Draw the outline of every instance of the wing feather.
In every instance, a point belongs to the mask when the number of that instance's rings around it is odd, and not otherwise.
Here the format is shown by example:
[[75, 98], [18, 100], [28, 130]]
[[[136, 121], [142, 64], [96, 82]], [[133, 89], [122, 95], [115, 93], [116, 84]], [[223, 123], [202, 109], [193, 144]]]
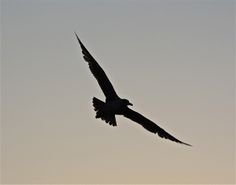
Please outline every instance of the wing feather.
[[90, 70], [98, 82], [98, 83], [102, 90], [105, 96], [107, 101], [116, 99], [118, 96], [115, 91], [112, 85], [104, 71], [101, 67], [89, 52], [85, 47], [81, 41], [80, 40], [77, 34], [75, 32], [75, 34], [80, 45], [82, 50], [84, 60], [88, 63]]
[[192, 146], [191, 145], [183, 142], [177, 139], [173, 136], [168, 133], [163, 129], [150, 120], [145, 117], [137, 112], [134, 111], [128, 108], [124, 111], [124, 114], [123, 114], [125, 117], [130, 119], [138, 123], [144, 127], [146, 129], [151, 132], [156, 134], [156, 133], [162, 138], [168, 139], [175, 142], [183, 144], [188, 146]]

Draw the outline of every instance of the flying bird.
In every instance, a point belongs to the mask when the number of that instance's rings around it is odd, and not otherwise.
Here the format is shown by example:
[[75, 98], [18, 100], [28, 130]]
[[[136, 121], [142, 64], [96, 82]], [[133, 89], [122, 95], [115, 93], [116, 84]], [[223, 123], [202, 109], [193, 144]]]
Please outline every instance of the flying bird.
[[168, 139], [175, 142], [189, 146], [191, 145], [181, 141], [176, 138], [167, 132], [152, 121], [148, 119], [139, 113], [129, 108], [128, 106], [132, 106], [134, 105], [128, 101], [130, 100], [120, 98], [117, 94], [115, 90], [107, 76], [104, 71], [101, 67], [85, 47], [81, 41], [76, 33], [75, 34], [77, 39], [79, 43], [82, 50], [84, 60], [88, 63], [91, 72], [96, 79], [104, 94], [106, 98], [105, 102], [102, 101], [95, 97], [93, 97], [93, 105], [96, 112], [96, 117], [101, 119], [113, 126], [117, 126], [116, 118], [115, 115], [122, 115], [127, 118], [141, 125], [146, 129], [151, 132], [158, 135], [162, 138]]

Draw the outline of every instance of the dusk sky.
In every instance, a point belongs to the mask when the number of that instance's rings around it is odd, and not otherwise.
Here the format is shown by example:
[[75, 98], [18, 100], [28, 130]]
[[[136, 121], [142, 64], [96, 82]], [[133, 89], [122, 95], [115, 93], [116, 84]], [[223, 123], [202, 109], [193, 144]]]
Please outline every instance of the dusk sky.
[[[1, 184], [80, 184], [89, 183], [132, 184], [235, 184], [235, 1], [230, 0], [88, 0], [1, 0]], [[81, 50], [73, 32], [76, 31], [83, 43], [106, 72], [119, 96], [130, 100], [135, 105], [131, 108], [139, 112], [179, 139], [194, 146], [190, 147], [169, 141], [149, 132], [136, 123], [121, 116], [116, 116], [118, 127], [113, 127], [96, 118], [92, 105], [93, 96], [105, 101], [104, 96], [82, 56]]]

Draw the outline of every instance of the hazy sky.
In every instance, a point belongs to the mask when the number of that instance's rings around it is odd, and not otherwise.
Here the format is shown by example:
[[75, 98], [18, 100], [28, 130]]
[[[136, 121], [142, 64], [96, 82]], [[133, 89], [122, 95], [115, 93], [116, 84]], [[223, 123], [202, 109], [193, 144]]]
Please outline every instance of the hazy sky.
[[[153, 183], [194, 184], [201, 183], [235, 183], [235, 90], [235, 66], [234, 62], [235, 40], [235, 8], [233, 0], [120, 0], [81, 1], [71, 0], [1, 0], [1, 151], [1, 169], [2, 183], [30, 184], [57, 183]], [[105, 70], [119, 95], [130, 100], [134, 105], [133, 109], [143, 114], [180, 139], [195, 146], [192, 148], [162, 139], [144, 129], [139, 125], [122, 117], [117, 117], [118, 127], [114, 128], [95, 118], [95, 113], [92, 106], [92, 96], [104, 100], [104, 96], [82, 57], [81, 51], [73, 32], [76, 31], [85, 45]]]

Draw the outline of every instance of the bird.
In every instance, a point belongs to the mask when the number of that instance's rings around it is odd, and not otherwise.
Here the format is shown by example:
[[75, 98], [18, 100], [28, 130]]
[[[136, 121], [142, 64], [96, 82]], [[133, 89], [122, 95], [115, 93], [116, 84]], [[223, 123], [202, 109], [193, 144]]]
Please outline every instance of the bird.
[[84, 60], [88, 63], [89, 68], [99, 85], [105, 96], [105, 102], [95, 97], [94, 96], [92, 101], [94, 109], [96, 113], [95, 118], [104, 120], [107, 123], [112, 126], [117, 126], [116, 115], [122, 115], [127, 118], [141, 125], [147, 130], [152, 133], [157, 134], [161, 137], [172, 141], [178, 143], [189, 146], [193, 146], [189, 144], [179, 140], [170, 134], [160, 127], [155, 123], [137, 112], [129, 108], [128, 106], [132, 106], [134, 105], [128, 101], [130, 100], [120, 98], [117, 94], [112, 84], [106, 74], [102, 68], [86, 48], [79, 38], [76, 32], [74, 32], [77, 39], [81, 48]]

